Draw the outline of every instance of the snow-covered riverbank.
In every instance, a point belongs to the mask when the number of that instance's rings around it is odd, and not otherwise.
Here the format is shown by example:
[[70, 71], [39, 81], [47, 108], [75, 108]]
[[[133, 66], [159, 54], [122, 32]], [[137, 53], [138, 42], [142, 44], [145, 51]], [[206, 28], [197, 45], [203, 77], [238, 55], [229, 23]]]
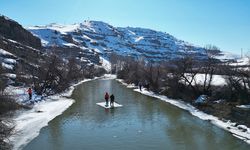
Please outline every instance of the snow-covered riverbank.
[[37, 136], [39, 135], [39, 133], [40, 129], [48, 125], [48, 122], [55, 118], [57, 116], [61, 114], [70, 106], [74, 103], [73, 99], [66, 98], [59, 96], [52, 96], [41, 102], [35, 105], [32, 109], [28, 111], [24, 111], [20, 114], [15, 117], [14, 118], [15, 127], [14, 132], [15, 132], [10, 138], [10, 142], [14, 145], [13, 149], [15, 150], [23, 148], [24, 146]]
[[[13, 149], [16, 150], [21, 149], [32, 140], [39, 135], [40, 130], [44, 127], [48, 125], [48, 123], [56, 117], [61, 114], [74, 103], [73, 99], [69, 98], [72, 94], [76, 86], [77, 86], [85, 82], [91, 81], [99, 78], [94, 78], [96, 79], [88, 79], [81, 81], [76, 84], [72, 85], [68, 90], [63, 93], [56, 95], [50, 96], [39, 102], [35, 103], [31, 110], [25, 111], [23, 111], [16, 114], [13, 119], [15, 127], [14, 129], [14, 133], [9, 139], [11, 144], [13, 144]], [[108, 77], [106, 74], [105, 76], [101, 78], [105, 78]]]
[[144, 89], [143, 88], [141, 92], [135, 85], [127, 84], [122, 80], [118, 79], [116, 80], [121, 83], [127, 87], [128, 88], [132, 88], [133, 90], [142, 94], [156, 98], [171, 104], [180, 108], [186, 110], [192, 114], [192, 115], [197, 117], [203, 120], [205, 120], [209, 121], [213, 124], [225, 130], [230, 132], [234, 136], [250, 144], [250, 128], [249, 128], [244, 125], [239, 125], [230, 121], [226, 121], [226, 122], [219, 119], [219, 118], [212, 115], [207, 114], [199, 110], [190, 104], [180, 100], [176, 100], [170, 99], [168, 97], [161, 95], [156, 94], [150, 91], [148, 91]]

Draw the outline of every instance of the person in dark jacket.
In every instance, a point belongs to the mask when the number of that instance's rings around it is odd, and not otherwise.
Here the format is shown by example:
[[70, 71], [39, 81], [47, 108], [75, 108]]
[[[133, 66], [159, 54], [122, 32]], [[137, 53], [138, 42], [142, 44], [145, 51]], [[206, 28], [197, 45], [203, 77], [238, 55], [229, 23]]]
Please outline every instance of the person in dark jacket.
[[106, 108], [108, 106], [109, 94], [108, 95], [107, 91], [104, 97], [106, 102]]
[[115, 98], [113, 94], [111, 94], [110, 99], [110, 106], [113, 107], [114, 107], [114, 104]]

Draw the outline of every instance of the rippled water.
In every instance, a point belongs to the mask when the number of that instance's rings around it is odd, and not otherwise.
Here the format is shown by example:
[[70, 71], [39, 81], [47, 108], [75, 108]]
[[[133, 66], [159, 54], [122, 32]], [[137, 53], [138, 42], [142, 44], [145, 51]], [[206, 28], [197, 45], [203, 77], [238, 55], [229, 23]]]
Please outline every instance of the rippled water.
[[[70, 108], [50, 122], [48, 126], [42, 129], [40, 135], [27, 145], [23, 150], [111, 150], [151, 150], [155, 149], [159, 150], [188, 149], [214, 149], [226, 150], [233, 149], [250, 149], [250, 145], [234, 137], [229, 133], [213, 125], [206, 121], [201, 120], [189, 114], [189, 113], [157, 99], [145, 96], [126, 88], [114, 80], [96, 80], [90, 82], [84, 83], [76, 88], [72, 96], [76, 101]], [[120, 108], [110, 109], [105, 109], [95, 104], [98, 102], [104, 101], [102, 97], [106, 91], [115, 94], [117, 102], [124, 106]]]

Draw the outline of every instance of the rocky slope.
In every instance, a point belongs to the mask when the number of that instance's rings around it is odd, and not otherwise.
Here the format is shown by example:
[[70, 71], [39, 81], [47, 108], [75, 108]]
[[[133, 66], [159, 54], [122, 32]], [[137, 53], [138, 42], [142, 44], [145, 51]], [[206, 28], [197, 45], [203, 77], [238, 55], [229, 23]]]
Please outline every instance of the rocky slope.
[[[16, 84], [16, 80], [17, 74], [25, 80], [31, 77], [35, 69], [38, 69], [38, 64], [40, 64], [47, 61], [53, 49], [53, 53], [60, 55], [66, 61], [70, 58], [76, 58], [74, 57], [81, 58], [78, 62], [82, 67], [89, 65], [95, 65], [93, 64], [99, 65], [100, 60], [98, 54], [88, 50], [89, 49], [84, 49], [77, 47], [70, 47], [72, 46], [64, 47], [54, 47], [51, 49], [42, 46], [41, 39], [35, 36], [30, 32], [21, 26], [19, 23], [4, 16], [0, 16], [0, 59], [1, 69], [0, 76], [1, 80], [7, 80], [8, 84]], [[66, 35], [63, 39], [67, 41], [71, 39]]]
[[40, 39], [34, 36], [28, 31], [25, 29], [19, 24], [13, 20], [10, 19], [4, 16], [0, 16], [0, 35], [8, 39], [9, 39], [22, 43], [22, 44], [36, 48], [41, 48], [41, 44]]

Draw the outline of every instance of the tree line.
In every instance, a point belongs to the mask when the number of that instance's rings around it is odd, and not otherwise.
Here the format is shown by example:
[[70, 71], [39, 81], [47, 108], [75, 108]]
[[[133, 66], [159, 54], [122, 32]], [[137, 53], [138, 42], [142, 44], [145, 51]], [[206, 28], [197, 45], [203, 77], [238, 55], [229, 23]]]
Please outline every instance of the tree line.
[[[181, 99], [192, 102], [201, 95], [207, 95], [209, 101], [220, 100], [224, 100], [228, 102], [235, 102], [239, 104], [250, 104], [250, 65], [242, 66], [241, 67], [232, 65], [232, 62], [222, 62], [214, 57], [219, 50], [216, 47], [208, 46], [205, 51], [207, 58], [200, 60], [188, 53], [181, 58], [163, 62], [151, 62], [141, 58], [135, 59], [134, 57], [126, 56], [121, 56], [111, 53], [110, 58], [112, 65], [112, 69], [113, 73], [117, 73], [117, 77], [124, 80], [127, 83], [132, 83], [136, 85], [143, 83], [146, 88], [160, 94], [163, 94], [171, 98]], [[226, 84], [220, 85], [213, 85], [212, 82], [216, 74], [225, 78]], [[202, 76], [202, 82], [197, 82], [197, 76]]]
[[17, 76], [16, 82], [21, 83], [26, 83], [26, 85], [30, 85], [35, 90], [36, 94], [40, 95], [47, 96], [62, 92], [68, 88], [72, 82], [77, 82], [78, 80], [82, 80], [88, 78], [94, 78], [94, 77], [103, 75], [107, 71], [101, 67], [80, 62], [80, 60], [73, 57], [68, 59], [64, 59], [55, 54], [51, 54], [45, 61], [41, 61], [36, 67], [31, 70], [28, 70], [29, 73], [30, 71], [31, 76], [30, 78], [25, 77], [28, 71], [21, 67], [23, 66], [18, 67]]

